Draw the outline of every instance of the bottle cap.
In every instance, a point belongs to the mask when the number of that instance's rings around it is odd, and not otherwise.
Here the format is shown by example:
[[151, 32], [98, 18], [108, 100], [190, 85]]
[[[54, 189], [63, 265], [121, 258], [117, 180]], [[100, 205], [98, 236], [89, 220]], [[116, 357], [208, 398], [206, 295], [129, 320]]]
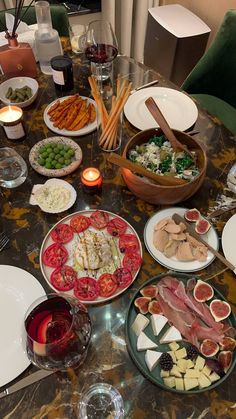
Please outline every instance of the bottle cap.
[[55, 70], [62, 70], [67, 68], [71, 66], [72, 66], [72, 59], [67, 56], [59, 55], [61, 56], [56, 56], [51, 59], [51, 67]]

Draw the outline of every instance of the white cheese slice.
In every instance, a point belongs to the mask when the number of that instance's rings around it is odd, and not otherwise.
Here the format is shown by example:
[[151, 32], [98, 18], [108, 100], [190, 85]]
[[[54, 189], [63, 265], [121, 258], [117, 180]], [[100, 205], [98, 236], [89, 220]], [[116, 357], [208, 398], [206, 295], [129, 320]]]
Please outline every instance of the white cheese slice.
[[160, 343], [170, 343], [175, 341], [179, 341], [182, 340], [182, 337], [179, 331], [173, 326], [172, 325], [162, 337], [160, 340]]
[[158, 345], [150, 339], [148, 338], [144, 332], [141, 332], [138, 337], [137, 342], [137, 350], [140, 351], [151, 349], [153, 349], [157, 347]]
[[160, 357], [162, 354], [162, 352], [159, 352], [151, 350], [147, 350], [145, 354], [145, 361], [150, 371], [152, 371], [154, 369], [158, 362]]
[[157, 336], [158, 336], [161, 331], [167, 322], [168, 320], [165, 316], [157, 314], [153, 314], [151, 317], [151, 323], [154, 335]]
[[149, 323], [150, 322], [148, 318], [142, 314], [140, 312], [136, 317], [131, 327], [136, 335], [139, 336], [139, 335], [146, 327]]

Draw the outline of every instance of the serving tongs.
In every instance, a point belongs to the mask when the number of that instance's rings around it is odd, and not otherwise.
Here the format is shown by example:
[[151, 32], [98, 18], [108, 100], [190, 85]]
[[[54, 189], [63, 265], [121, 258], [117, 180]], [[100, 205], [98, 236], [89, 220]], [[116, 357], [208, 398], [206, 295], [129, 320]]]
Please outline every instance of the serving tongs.
[[185, 152], [195, 161], [195, 157], [194, 156], [188, 149], [188, 148], [177, 139], [173, 131], [166, 120], [160, 109], [152, 97], [148, 97], [150, 98], [146, 99], [145, 104], [155, 120], [158, 124], [165, 135], [169, 141], [172, 147], [175, 151], [180, 150], [181, 150]]
[[171, 175], [160, 175], [150, 171], [146, 169], [142, 166], [138, 164], [134, 163], [127, 159], [115, 153], [111, 152], [109, 155], [108, 160], [110, 162], [117, 165], [117, 166], [129, 169], [131, 172], [139, 174], [147, 178], [148, 178], [162, 186], [176, 186], [181, 185], [186, 183], [185, 179], [178, 178]]

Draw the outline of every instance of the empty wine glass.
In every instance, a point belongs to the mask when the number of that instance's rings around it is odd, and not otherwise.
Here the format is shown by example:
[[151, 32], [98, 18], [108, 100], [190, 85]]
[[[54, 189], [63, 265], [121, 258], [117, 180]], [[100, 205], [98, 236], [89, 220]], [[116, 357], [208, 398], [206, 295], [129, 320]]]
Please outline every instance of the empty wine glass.
[[111, 25], [108, 21], [100, 20], [96, 20], [89, 23], [88, 30], [87, 29], [85, 40], [85, 54], [87, 58], [91, 63], [92, 68], [92, 72], [96, 77], [98, 81], [103, 81], [110, 77], [111, 70], [112, 66], [112, 62], [116, 57], [118, 53], [118, 46], [116, 37], [114, 33]]

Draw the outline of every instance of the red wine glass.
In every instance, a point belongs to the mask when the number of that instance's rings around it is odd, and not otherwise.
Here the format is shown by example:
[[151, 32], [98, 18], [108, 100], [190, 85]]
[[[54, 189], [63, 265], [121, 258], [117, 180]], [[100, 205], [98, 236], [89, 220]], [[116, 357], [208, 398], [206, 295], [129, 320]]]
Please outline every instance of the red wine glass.
[[96, 69], [96, 77], [98, 81], [102, 81], [106, 79], [110, 76], [109, 72], [111, 71], [112, 62], [116, 57], [118, 53], [118, 47], [117, 40], [112, 28], [111, 24], [107, 21], [100, 20], [96, 20], [89, 23], [88, 29], [86, 33], [85, 46], [85, 54], [87, 58]]
[[91, 335], [91, 322], [86, 307], [80, 302], [74, 298], [63, 294], [48, 294], [36, 300], [29, 308], [25, 316], [26, 344], [27, 354], [31, 362], [39, 368], [53, 370], [64, 370], [70, 367], [77, 368], [85, 359]]

